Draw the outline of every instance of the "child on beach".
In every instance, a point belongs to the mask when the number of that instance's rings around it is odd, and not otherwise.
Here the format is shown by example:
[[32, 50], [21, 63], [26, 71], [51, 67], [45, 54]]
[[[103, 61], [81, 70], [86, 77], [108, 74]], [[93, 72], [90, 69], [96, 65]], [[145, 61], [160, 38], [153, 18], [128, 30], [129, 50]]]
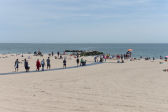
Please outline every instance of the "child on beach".
[[42, 70], [43, 72], [44, 70], [45, 62], [44, 58], [41, 62]]
[[39, 71], [41, 66], [39, 59], [37, 59], [36, 64], [37, 69], [35, 70]]
[[15, 72], [18, 72], [19, 65], [20, 61], [19, 63], [18, 59], [16, 59], [14, 67], [15, 67]]

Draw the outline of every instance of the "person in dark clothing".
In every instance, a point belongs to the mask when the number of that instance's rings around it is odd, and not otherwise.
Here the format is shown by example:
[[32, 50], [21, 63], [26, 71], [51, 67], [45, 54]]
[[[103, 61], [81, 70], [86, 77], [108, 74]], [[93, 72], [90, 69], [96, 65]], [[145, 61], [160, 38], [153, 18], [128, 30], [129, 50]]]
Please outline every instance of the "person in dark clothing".
[[27, 60], [25, 58], [24, 65], [26, 72], [28, 72], [30, 68]]
[[47, 61], [46, 59], [47, 63], [47, 70], [50, 69], [51, 65], [50, 64], [50, 58], [48, 57]]
[[97, 56], [95, 56], [94, 59], [95, 62], [97, 62]]
[[78, 57], [76, 61], [77, 63], [77, 68], [79, 66], [79, 62], [80, 62]]
[[160, 59], [163, 59], [162, 55], [161, 57], [160, 55]]
[[66, 68], [66, 59], [64, 59], [63, 62], [63, 68], [67, 69]]
[[153, 62], [155, 59], [155, 57], [153, 57]]
[[124, 57], [121, 53], [121, 63], [124, 63]]
[[59, 52], [58, 52], [57, 51], [58, 59], [60, 54]]
[[16, 59], [14, 67], [15, 67], [15, 72], [18, 72], [19, 65], [20, 61], [19, 63], [18, 59]]
[[54, 56], [54, 52], [52, 52], [52, 56]]
[[76, 56], [77, 56], [78, 59], [79, 57], [79, 53], [78, 52]]

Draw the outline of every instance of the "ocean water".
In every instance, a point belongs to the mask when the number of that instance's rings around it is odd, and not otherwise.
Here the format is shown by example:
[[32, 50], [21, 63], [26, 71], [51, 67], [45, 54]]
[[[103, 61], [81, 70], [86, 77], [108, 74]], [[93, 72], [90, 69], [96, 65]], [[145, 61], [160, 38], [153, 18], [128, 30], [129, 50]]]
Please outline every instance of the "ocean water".
[[128, 49], [133, 49], [133, 56], [136, 57], [141, 57], [139, 56], [148, 57], [154, 57], [158, 58], [161, 56], [168, 56], [168, 44], [24, 44], [18, 43], [20, 44], [12, 43], [0, 43], [0, 52], [1, 54], [12, 53], [28, 53], [28, 52], [32, 53], [35, 51], [39, 50], [43, 52], [44, 53], [48, 53], [52, 52], [52, 51], [56, 53], [58, 51], [62, 52], [67, 49], [70, 50], [96, 50], [104, 52], [104, 53], [113, 55], [116, 54], [121, 54], [125, 53]]

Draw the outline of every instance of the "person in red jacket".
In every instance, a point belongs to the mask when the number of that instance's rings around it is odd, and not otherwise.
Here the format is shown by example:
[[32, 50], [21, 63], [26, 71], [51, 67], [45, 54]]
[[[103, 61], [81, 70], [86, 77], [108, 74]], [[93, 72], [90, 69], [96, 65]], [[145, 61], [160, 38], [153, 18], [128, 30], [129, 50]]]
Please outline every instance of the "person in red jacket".
[[41, 66], [39, 59], [37, 59], [36, 65], [37, 69], [35, 69], [39, 71]]

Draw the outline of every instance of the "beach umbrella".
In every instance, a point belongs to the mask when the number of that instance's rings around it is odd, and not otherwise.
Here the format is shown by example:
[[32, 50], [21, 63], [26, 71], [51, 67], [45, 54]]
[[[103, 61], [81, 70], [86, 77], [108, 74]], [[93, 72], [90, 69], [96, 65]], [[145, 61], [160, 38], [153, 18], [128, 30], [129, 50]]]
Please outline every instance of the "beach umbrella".
[[132, 49], [128, 49], [129, 52], [130, 50], [130, 52], [134, 50]]
[[168, 58], [168, 56], [166, 56], [164, 57]]

